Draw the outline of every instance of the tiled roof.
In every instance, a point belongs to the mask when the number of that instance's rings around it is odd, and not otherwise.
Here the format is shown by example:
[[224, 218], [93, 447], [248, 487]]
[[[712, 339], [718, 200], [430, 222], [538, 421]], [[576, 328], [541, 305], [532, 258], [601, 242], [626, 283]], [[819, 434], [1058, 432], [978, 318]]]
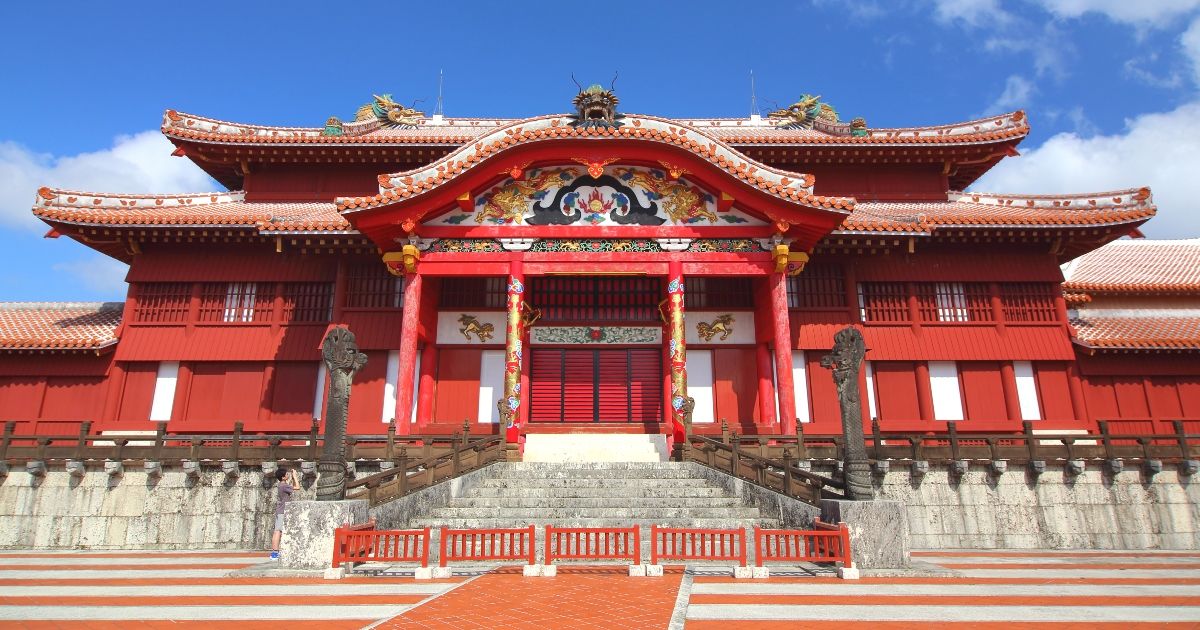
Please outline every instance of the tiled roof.
[[854, 199], [817, 196], [811, 191], [814, 181], [811, 175], [785, 171], [756, 162], [708, 133], [667, 119], [626, 116], [621, 128], [575, 128], [570, 125], [571, 119], [563, 116], [548, 116], [521, 121], [498, 128], [426, 166], [409, 171], [379, 176], [380, 193], [374, 196], [342, 198], [338, 200], [338, 207], [352, 212], [393, 203], [422, 195], [452, 180], [481, 162], [513, 146], [566, 138], [590, 141], [616, 138], [637, 139], [682, 147], [704, 160], [772, 196], [798, 204], [846, 213], [854, 206]]
[[[426, 118], [413, 129], [381, 129], [375, 121], [344, 123], [342, 136], [322, 136], [323, 127], [278, 127], [235, 123], [167, 110], [163, 116], [162, 130], [168, 136], [182, 139], [229, 144], [467, 144], [499, 128], [535, 119]], [[811, 129], [786, 129], [775, 126], [769, 119], [672, 119], [672, 124], [703, 131], [726, 142], [735, 144], [852, 145], [974, 144], [994, 142], [1024, 137], [1030, 130], [1023, 111], [983, 119], [939, 126], [867, 129], [867, 136], [859, 137], [828, 133]]]
[[1149, 189], [1144, 188], [1114, 192], [1055, 196], [1023, 196], [954, 192], [949, 193], [949, 200], [944, 202], [859, 202], [839, 229], [848, 232], [902, 232], [923, 233], [937, 227], [1054, 227], [1078, 225], [1108, 225], [1144, 220], [1154, 215], [1155, 211]]
[[43, 188], [38, 191], [33, 213], [45, 221], [87, 225], [166, 227], [170, 226], [207, 227], [253, 226], [263, 233], [320, 232], [351, 232], [348, 222], [338, 214], [333, 202], [247, 202], [243, 191], [164, 195], [124, 195], [67, 191]]
[[[142, 227], [252, 227], [265, 234], [286, 233], [356, 233], [333, 202], [246, 202], [242, 191], [177, 195], [124, 195], [66, 191], [44, 188], [38, 194], [33, 214], [49, 222], [90, 225]], [[979, 197], [979, 201], [969, 200], [973, 195], [966, 193], [951, 193], [958, 201], [934, 202], [858, 202], [838, 230], [843, 233], [872, 232], [927, 234], [939, 227], [1029, 227], [1114, 224], [1145, 219], [1155, 212], [1148, 197], [1139, 202], [1132, 196], [1141, 195], [1140, 190], [1057, 198], [1059, 205], [1043, 200], [1030, 206], [1025, 197]], [[1193, 241], [1195, 250], [1200, 250], [1200, 241]], [[1001, 200], [1013, 203], [993, 203], [989, 200]], [[1094, 205], [1088, 202], [1103, 198]], [[1146, 241], [1119, 241], [1125, 243]]]
[[29, 302], [0, 302], [0, 350], [100, 350], [118, 343], [115, 333], [122, 316], [123, 303], [83, 303], [73, 302], [51, 303]]
[[1158, 293], [1192, 292], [1200, 291], [1200, 239], [1180, 240], [1151, 240], [1137, 239], [1115, 241], [1080, 257], [1065, 269], [1064, 289], [1092, 292]]
[[1200, 316], [1182, 316], [1108, 317], [1086, 313], [1071, 320], [1078, 343], [1087, 347], [1103, 349], [1151, 350], [1189, 350], [1200, 349]]

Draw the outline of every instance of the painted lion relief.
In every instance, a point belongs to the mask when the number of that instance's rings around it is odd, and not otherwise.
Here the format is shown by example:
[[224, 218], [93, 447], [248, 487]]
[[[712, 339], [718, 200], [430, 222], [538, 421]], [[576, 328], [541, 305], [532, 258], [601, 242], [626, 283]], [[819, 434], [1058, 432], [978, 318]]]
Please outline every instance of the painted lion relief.
[[652, 226], [669, 225], [761, 225], [765, 222], [734, 209], [719, 210], [715, 196], [681, 177], [672, 177], [664, 170], [651, 168], [597, 165], [591, 172], [577, 167], [549, 167], [519, 172], [517, 178], [508, 177], [475, 198], [473, 212], [453, 211], [429, 222], [435, 225], [460, 225], [466, 223], [485, 225], [588, 225], [599, 226], [622, 225]]
[[458, 330], [470, 342], [472, 334], [476, 336], [479, 342], [484, 343], [493, 338], [494, 325], [490, 323], [480, 323], [475, 316], [462, 313], [458, 321], [463, 326]]
[[712, 341], [716, 335], [720, 335], [719, 341], [725, 341], [733, 332], [733, 326], [735, 319], [733, 315], [727, 313], [720, 315], [711, 322], [699, 322], [696, 326], [699, 335], [705, 342]]

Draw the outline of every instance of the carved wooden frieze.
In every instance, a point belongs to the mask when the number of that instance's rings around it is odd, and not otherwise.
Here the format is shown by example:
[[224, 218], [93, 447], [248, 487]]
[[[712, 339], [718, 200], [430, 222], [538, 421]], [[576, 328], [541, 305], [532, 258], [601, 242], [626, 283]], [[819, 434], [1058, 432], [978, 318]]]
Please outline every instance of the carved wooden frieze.
[[531, 331], [531, 344], [576, 344], [660, 345], [662, 340], [660, 327], [579, 326], [535, 326]]

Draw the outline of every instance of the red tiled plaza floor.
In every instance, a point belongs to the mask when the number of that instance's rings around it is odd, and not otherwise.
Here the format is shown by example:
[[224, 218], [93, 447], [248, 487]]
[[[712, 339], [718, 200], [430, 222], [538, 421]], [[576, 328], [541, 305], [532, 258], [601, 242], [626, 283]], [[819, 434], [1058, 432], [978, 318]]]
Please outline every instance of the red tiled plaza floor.
[[506, 569], [479, 577], [427, 603], [379, 625], [379, 629], [497, 629], [621, 628], [666, 628], [669, 624], [683, 573], [682, 568], [665, 571], [664, 577], [646, 578], [629, 578], [626, 567], [560, 567], [555, 578], [524, 577], [519, 569]]

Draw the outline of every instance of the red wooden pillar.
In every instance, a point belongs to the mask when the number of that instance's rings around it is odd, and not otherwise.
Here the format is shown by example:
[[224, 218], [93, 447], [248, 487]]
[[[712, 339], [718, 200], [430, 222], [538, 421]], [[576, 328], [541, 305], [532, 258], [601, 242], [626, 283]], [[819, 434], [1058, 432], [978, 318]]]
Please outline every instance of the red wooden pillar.
[[921, 419], [927, 422], [935, 420], [932, 398], [932, 392], [929, 372], [927, 363], [923, 361], [917, 361], [915, 365], [918, 407]]
[[1011, 361], [1004, 361], [1000, 363], [1001, 375], [1001, 380], [1004, 399], [1008, 420], [1018, 422], [1022, 420], [1020, 405], [1015, 377], [1015, 373], [1013, 365]]
[[[334, 324], [342, 322], [346, 299], [347, 272], [345, 260], [339, 258], [336, 271], [334, 287], [332, 320]], [[408, 297], [406, 293], [405, 298]]]
[[[418, 426], [425, 426], [431, 422], [435, 395], [435, 379], [438, 356], [438, 349], [434, 343], [427, 340], [421, 354], [417, 409], [416, 417]], [[403, 412], [398, 409], [397, 417]]]
[[775, 426], [777, 421], [775, 406], [775, 395], [773, 378], [772, 359], [768, 344], [764, 342], [756, 345], [756, 354], [758, 378], [759, 411], [760, 423], [765, 426]]
[[522, 309], [525, 285], [524, 281], [523, 264], [522, 260], [512, 260], [510, 264], [510, 270], [507, 291], [505, 370], [503, 400], [509, 411], [508, 425], [500, 428], [506, 432], [506, 440], [514, 444], [518, 443], [521, 430], [522, 409], [522, 367], [524, 338], [522, 319]]
[[93, 427], [93, 431], [98, 432], [109, 427], [117, 421], [124, 392], [125, 382], [125, 369], [122, 363], [114, 361], [109, 369], [107, 377], [107, 390], [105, 404], [100, 423]]
[[[1076, 363], [1071, 361], [1067, 366], [1068, 376], [1068, 382], [1070, 398], [1075, 418], [1080, 427], [1085, 428], [1092, 432], [1095, 428], [1094, 424], [1089, 420], [1083, 390]], [[1147, 408], [1149, 408], [1149, 400], [1147, 400]]]
[[774, 349], [776, 366], [775, 375], [779, 405], [780, 430], [783, 434], [790, 435], [796, 432], [795, 394], [792, 373], [792, 346], [787, 298], [787, 284], [785, 275], [781, 273], [773, 273], [770, 277], [771, 308], [773, 315]]
[[411, 411], [414, 397], [413, 386], [417, 352], [419, 319], [420, 313], [422, 276], [418, 273], [407, 274], [404, 290], [398, 372], [396, 417], [398, 434], [407, 434], [411, 433]]

